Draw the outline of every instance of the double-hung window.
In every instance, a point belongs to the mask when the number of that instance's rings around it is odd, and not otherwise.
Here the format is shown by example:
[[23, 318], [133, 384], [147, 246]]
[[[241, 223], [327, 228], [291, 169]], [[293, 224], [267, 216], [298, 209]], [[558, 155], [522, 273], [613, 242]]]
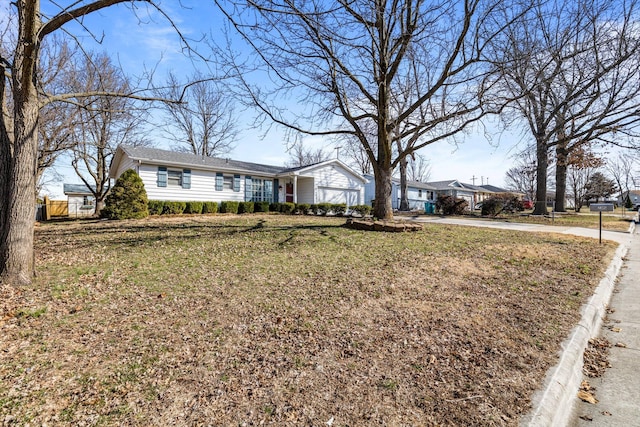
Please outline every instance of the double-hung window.
[[158, 187], [181, 187], [185, 189], [191, 189], [191, 169], [169, 169], [166, 167], [160, 166], [158, 168], [157, 179], [157, 183]]

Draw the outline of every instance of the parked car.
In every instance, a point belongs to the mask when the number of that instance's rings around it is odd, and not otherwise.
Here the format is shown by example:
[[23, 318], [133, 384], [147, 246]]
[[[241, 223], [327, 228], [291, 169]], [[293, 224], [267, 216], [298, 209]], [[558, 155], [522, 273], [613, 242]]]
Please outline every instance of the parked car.
[[533, 207], [533, 202], [530, 200], [523, 200], [523, 205], [524, 209], [532, 209]]

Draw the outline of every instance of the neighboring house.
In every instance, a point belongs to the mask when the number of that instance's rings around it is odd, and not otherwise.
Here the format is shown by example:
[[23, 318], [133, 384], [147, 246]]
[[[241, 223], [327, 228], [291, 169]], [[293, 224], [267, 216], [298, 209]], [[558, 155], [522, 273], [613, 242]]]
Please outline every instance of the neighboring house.
[[133, 169], [141, 176], [149, 200], [186, 201], [256, 201], [306, 203], [310, 204], [327, 203], [344, 203], [350, 206], [364, 204], [364, 189], [365, 179], [359, 174], [337, 159], [297, 168], [288, 168], [213, 157], [205, 157], [191, 154], [144, 147], [134, 147], [120, 144], [113, 158], [110, 169], [110, 178], [117, 178], [128, 169]]
[[90, 216], [95, 213], [95, 198], [92, 192], [83, 184], [63, 184], [63, 191], [68, 199], [68, 217], [77, 217]]
[[[640, 208], [640, 190], [630, 190], [628, 193], [628, 197], [630, 198], [633, 209], [638, 209], [639, 206]], [[623, 192], [617, 199], [618, 206], [624, 206], [626, 200], [627, 194], [627, 192]]]
[[485, 190], [480, 191], [476, 186], [468, 184], [464, 184], [456, 180], [449, 180], [445, 181], [429, 182], [427, 184], [433, 187], [438, 195], [442, 194], [466, 200], [468, 204], [469, 209], [475, 208], [476, 203], [479, 203], [478, 197], [478, 193], [485, 194], [490, 194]]
[[[425, 202], [434, 201], [436, 197], [435, 188], [425, 183], [414, 181], [407, 181], [407, 195], [410, 210], [421, 210], [425, 208]], [[375, 180], [373, 175], [368, 174], [364, 175], [367, 182], [365, 185], [365, 203], [371, 205], [375, 197]], [[400, 179], [392, 178], [392, 209], [399, 209], [400, 205], [401, 193]]]

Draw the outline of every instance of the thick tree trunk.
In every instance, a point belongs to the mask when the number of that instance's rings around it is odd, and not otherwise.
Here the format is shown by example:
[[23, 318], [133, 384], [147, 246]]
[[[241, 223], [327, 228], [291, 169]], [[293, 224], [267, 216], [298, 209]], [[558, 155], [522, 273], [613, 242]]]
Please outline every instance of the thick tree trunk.
[[404, 157], [399, 161], [400, 177], [400, 189], [401, 193], [399, 209], [401, 211], [409, 211], [408, 191], [407, 176], [408, 162], [406, 157]]
[[[31, 283], [35, 273], [34, 266], [34, 231], [36, 200], [34, 195], [38, 144], [37, 143], [37, 131], [39, 112], [39, 104], [34, 79], [37, 63], [39, 43], [37, 35], [40, 27], [39, 14], [39, 1], [17, 1], [19, 23], [18, 36], [19, 42], [16, 47], [12, 72], [14, 111], [13, 144], [9, 149], [3, 148], [2, 155], [10, 151], [8, 167], [3, 171], [2, 184], [6, 187], [3, 200], [4, 220], [2, 238], [0, 242], [0, 282], [17, 286]], [[8, 143], [8, 138], [3, 138], [2, 145]]]
[[566, 212], [565, 199], [566, 201], [567, 165], [568, 156], [566, 143], [561, 143], [556, 146], [556, 186], [554, 210], [557, 212]]
[[546, 198], [547, 188], [547, 179], [548, 153], [547, 144], [542, 141], [538, 141], [536, 151], [537, 165], [536, 174], [537, 178], [536, 191], [536, 198], [533, 215], [543, 215], [547, 214]]
[[379, 219], [393, 219], [393, 212], [391, 200], [392, 180], [392, 172], [390, 168], [386, 168], [374, 167], [375, 187], [375, 199], [374, 214], [373, 216]]

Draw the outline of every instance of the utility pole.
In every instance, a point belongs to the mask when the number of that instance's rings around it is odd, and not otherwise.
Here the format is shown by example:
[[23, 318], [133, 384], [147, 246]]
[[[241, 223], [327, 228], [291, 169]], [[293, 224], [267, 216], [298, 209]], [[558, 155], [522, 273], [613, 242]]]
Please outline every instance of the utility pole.
[[471, 179], [472, 182], [473, 183], [471, 184], [475, 186], [475, 182], [477, 179], [474, 174]]

